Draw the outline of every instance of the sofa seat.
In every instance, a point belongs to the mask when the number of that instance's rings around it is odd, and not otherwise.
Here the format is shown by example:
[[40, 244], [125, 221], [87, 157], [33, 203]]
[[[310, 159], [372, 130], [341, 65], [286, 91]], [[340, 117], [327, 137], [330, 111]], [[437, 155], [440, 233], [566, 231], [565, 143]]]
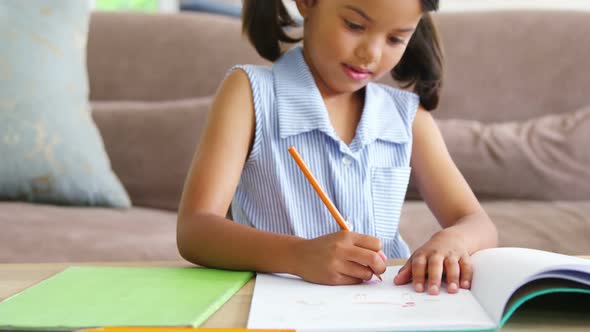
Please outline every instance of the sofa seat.
[[[574, 255], [590, 255], [590, 227], [588, 221], [590, 214], [590, 201], [553, 201], [502, 200], [500, 201], [481, 201], [482, 206], [496, 225], [499, 233], [499, 246], [524, 247], [539, 249]], [[434, 217], [423, 201], [406, 201], [402, 211], [400, 232], [412, 250], [416, 248], [430, 238], [430, 236], [440, 228]]]
[[[168, 211], [136, 207], [126, 210], [54, 206], [15, 202], [0, 202], [0, 225], [4, 225], [0, 233], [0, 262], [55, 262], [132, 261], [181, 260], [176, 247], [176, 213]], [[590, 255], [590, 230], [587, 219], [590, 214], [590, 201], [577, 201], [549, 202], [517, 200], [483, 201], [482, 205], [499, 229], [500, 246], [516, 246], [534, 248], [575, 255]], [[402, 211], [400, 232], [413, 251], [441, 228], [423, 201], [406, 201]]]
[[147, 208], [115, 209], [54, 206], [16, 202], [0, 202], [0, 224], [3, 228], [0, 232], [0, 263], [33, 262], [55, 262], [132, 261], [176, 260], [182, 259], [178, 253], [176, 245], [176, 213]]

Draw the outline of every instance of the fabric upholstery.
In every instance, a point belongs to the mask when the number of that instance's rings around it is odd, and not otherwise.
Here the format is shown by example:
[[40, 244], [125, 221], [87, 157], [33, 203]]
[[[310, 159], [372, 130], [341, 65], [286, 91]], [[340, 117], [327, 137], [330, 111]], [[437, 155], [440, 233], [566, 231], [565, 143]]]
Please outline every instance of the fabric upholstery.
[[122, 207], [130, 207], [128, 196], [117, 177], [112, 171], [100, 134], [90, 116], [88, 102], [88, 81], [85, 63], [85, 56], [89, 14], [86, 1], [43, 1], [38, 0], [25, 3], [18, 1], [0, 1], [0, 136], [0, 199], [20, 200], [69, 205], [88, 205]]
[[212, 95], [226, 72], [231, 66], [240, 63], [264, 63], [242, 35], [239, 19], [210, 14], [201, 14], [189, 13], [152, 15], [147, 18], [145, 14], [120, 12], [116, 13], [95, 12], [92, 16], [88, 45], [88, 67], [90, 78], [91, 101], [134, 100], [148, 101], [181, 99]]
[[[590, 200], [590, 184], [583, 179], [590, 179], [590, 150], [587, 145], [590, 141], [590, 106], [567, 113], [559, 113], [537, 117], [524, 121], [493, 123], [483, 123], [478, 121], [458, 119], [438, 119], [437, 123], [448, 147], [449, 153], [476, 195], [481, 198], [490, 199], [573, 200]], [[415, 197], [413, 181], [410, 187], [409, 197]]]
[[[590, 213], [590, 201], [560, 201], [498, 200], [500, 201], [482, 201], [482, 206], [497, 227], [499, 235], [499, 246], [506, 247], [524, 247], [544, 250], [573, 255], [588, 255], [590, 251], [590, 230], [588, 217]], [[413, 251], [426, 241], [437, 231], [441, 229], [425, 203], [421, 201], [407, 201], [403, 207], [400, 228], [401, 234]]]
[[[590, 66], [590, 43], [586, 42], [590, 33], [587, 11], [545, 10], [523, 10], [496, 11], [438, 12], [434, 17], [443, 40], [445, 73], [440, 105], [433, 115], [438, 118], [456, 118], [486, 122], [520, 121], [544, 115], [569, 112], [590, 104], [590, 95], [587, 88], [590, 84], [590, 77], [587, 73]], [[384, 77], [383, 81], [391, 82], [390, 78]]]
[[[175, 213], [155, 209], [137, 208], [118, 210], [98, 208], [61, 207], [13, 202], [1, 202], [0, 224], [6, 231], [0, 232], [0, 262], [95, 261], [170, 260], [179, 259], [175, 242]], [[501, 246], [521, 246], [568, 254], [587, 255], [590, 251], [590, 229], [587, 218], [590, 213], [590, 201], [580, 202], [562, 201], [550, 202], [508, 200], [492, 202], [484, 202], [483, 206], [498, 227]], [[407, 201], [402, 211], [400, 232], [412, 250], [416, 249], [440, 228], [425, 203], [418, 201]]]
[[0, 202], [0, 224], [2, 228], [0, 235], [0, 262], [5, 263], [30, 262], [86, 262], [109, 261], [146, 261], [177, 260], [181, 259], [176, 248], [176, 217], [175, 213], [152, 209], [139, 208], [121, 209], [113, 209], [93, 207], [66, 207], [18, 202]]
[[178, 208], [185, 178], [199, 138], [203, 129], [212, 98], [204, 97], [164, 102], [92, 102], [93, 116], [102, 134], [112, 162], [112, 167], [119, 175], [135, 206], [140, 206], [173, 210]]

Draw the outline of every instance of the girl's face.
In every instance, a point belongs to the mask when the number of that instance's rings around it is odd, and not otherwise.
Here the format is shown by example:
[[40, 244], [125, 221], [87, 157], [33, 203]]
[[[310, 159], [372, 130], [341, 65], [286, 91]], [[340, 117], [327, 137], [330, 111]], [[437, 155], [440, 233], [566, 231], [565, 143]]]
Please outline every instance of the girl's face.
[[391, 70], [400, 60], [415, 29], [423, 14], [420, 0], [296, 0], [299, 11], [305, 19], [304, 31], [304, 56], [313, 74], [320, 91], [324, 97], [336, 94], [355, 92], [363, 87], [370, 81], [378, 79]]

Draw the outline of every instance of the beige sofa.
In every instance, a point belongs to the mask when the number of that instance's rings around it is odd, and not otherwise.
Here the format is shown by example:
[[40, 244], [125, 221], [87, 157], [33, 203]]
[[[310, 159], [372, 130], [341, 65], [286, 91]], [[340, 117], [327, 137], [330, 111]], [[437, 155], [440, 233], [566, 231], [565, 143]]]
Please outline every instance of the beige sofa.
[[[175, 243], [175, 214], [184, 178], [205, 119], [209, 100], [226, 71], [233, 63], [264, 63], [241, 36], [239, 22], [232, 18], [201, 14], [152, 15], [101, 13], [92, 15], [88, 47], [88, 65], [94, 118], [102, 134], [113, 168], [130, 194], [134, 207], [126, 210], [40, 205], [21, 202], [0, 202], [0, 262], [164, 260], [179, 259]], [[544, 115], [552, 114], [558, 117], [590, 104], [589, 53], [590, 13], [554, 12], [490, 12], [486, 13], [446, 13], [437, 15], [446, 48], [448, 74], [441, 105], [434, 115], [440, 123], [451, 152], [498, 228], [501, 246], [523, 246], [571, 254], [590, 254], [590, 183], [588, 151], [589, 136], [583, 131], [572, 153], [578, 159], [542, 159], [528, 143], [547, 142], [535, 138], [548, 136], [552, 149], [564, 144], [563, 127], [570, 133], [572, 123], [587, 121], [583, 118], [536, 121]], [[403, 210], [401, 232], [413, 249], [439, 228], [427, 207], [419, 200], [408, 200]], [[417, 198], [417, 194], [410, 188], [409, 198]]]

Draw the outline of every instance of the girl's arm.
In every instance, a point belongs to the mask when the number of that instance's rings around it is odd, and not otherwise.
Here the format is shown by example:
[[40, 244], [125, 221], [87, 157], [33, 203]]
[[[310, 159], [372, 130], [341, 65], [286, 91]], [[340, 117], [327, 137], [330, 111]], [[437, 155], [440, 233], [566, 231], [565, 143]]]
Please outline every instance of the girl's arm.
[[177, 225], [177, 243], [180, 254], [187, 260], [200, 265], [218, 268], [296, 274], [311, 282], [327, 284], [354, 284], [370, 279], [374, 272], [380, 274], [385, 271], [385, 263], [378, 253], [382, 246], [377, 238], [351, 232], [339, 232], [312, 239], [307, 239], [258, 230], [227, 220], [225, 216], [237, 186], [254, 137], [255, 119], [251, 88], [247, 74], [241, 70], [235, 70], [224, 80], [213, 102], [206, 128], [188, 174], [180, 204]]
[[[434, 215], [444, 229], [435, 235], [424, 245], [415, 252], [396, 278], [396, 283], [405, 283], [412, 279], [416, 290], [421, 291], [426, 289], [431, 293], [438, 293], [443, 272], [446, 274], [450, 292], [456, 292], [456, 285], [467, 289], [471, 280], [471, 268], [468, 256], [481, 249], [497, 245], [497, 232], [495, 226], [481, 206], [451, 158], [436, 123], [429, 112], [420, 107], [416, 115], [413, 127], [414, 138], [411, 163], [418, 190]], [[424, 284], [427, 277], [428, 285]]]
[[483, 209], [449, 154], [439, 129], [429, 112], [420, 108], [417, 113], [413, 127], [414, 140], [411, 163], [418, 189], [422, 197], [442, 227], [446, 229], [450, 227], [465, 232], [465, 240], [470, 254], [480, 249], [497, 246], [497, 236], [495, 227]]
[[226, 213], [238, 183], [253, 140], [255, 123], [252, 96], [249, 80], [245, 72], [241, 70], [235, 70], [226, 77], [213, 100], [206, 127], [192, 162], [184, 187], [177, 220], [177, 243], [180, 254], [187, 260], [200, 265], [222, 268], [293, 273], [294, 258], [290, 247], [301, 240], [295, 237], [264, 232], [239, 224], [225, 218]]

